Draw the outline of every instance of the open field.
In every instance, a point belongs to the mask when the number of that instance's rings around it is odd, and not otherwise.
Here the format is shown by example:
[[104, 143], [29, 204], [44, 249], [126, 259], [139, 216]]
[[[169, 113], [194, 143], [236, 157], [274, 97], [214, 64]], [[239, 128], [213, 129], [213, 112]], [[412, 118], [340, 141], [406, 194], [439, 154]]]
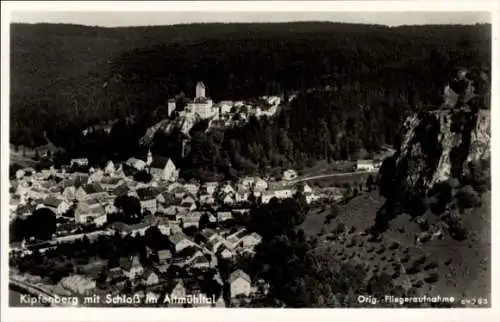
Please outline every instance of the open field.
[[[373, 224], [377, 210], [383, 205], [383, 198], [379, 197], [377, 192], [368, 192], [352, 199], [347, 205], [337, 206], [337, 217], [328, 222], [327, 215], [333, 212], [330, 206], [312, 210], [301, 227], [308, 236], [319, 238], [316, 251], [341, 261], [351, 260], [365, 265], [370, 268], [370, 272], [391, 274], [396, 282], [402, 285], [412, 284], [423, 295], [453, 296], [459, 300], [466, 298], [490, 298], [490, 249], [490, 194], [484, 195], [484, 205], [464, 215], [464, 221], [470, 232], [469, 238], [461, 242], [454, 240], [445, 231], [443, 240], [434, 240], [422, 245], [415, 245], [415, 234], [421, 231], [419, 226], [404, 214], [396, 218], [379, 242], [363, 232]], [[345, 224], [347, 232], [342, 239], [332, 238], [331, 233], [339, 223]]]

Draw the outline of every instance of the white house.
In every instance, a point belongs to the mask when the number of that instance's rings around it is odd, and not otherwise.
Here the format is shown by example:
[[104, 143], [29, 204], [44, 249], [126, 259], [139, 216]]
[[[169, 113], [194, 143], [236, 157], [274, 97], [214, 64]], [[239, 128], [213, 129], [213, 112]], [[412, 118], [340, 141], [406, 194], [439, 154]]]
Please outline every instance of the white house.
[[298, 176], [297, 172], [296, 171], [292, 169], [287, 169], [289, 170], [284, 171], [283, 175], [283, 179], [288, 181], [296, 179]]
[[98, 227], [100, 227], [104, 225], [107, 221], [107, 214], [105, 213], [101, 215], [94, 218], [94, 224]]
[[158, 276], [153, 270], [149, 269], [145, 269], [142, 275], [143, 283], [144, 285], [148, 286], [155, 285], [159, 284], [160, 281]]
[[96, 282], [85, 276], [79, 275], [72, 275], [62, 279], [60, 282], [61, 286], [65, 289], [81, 295], [87, 295], [94, 291], [96, 287]]
[[121, 258], [119, 264], [123, 271], [125, 276], [132, 280], [133, 279], [140, 276], [144, 273], [144, 268], [140, 262], [139, 258], [136, 256], [132, 256], [134, 257], [125, 258]]
[[161, 180], [174, 182], [178, 179], [179, 173], [171, 159], [157, 157], [153, 159], [153, 160], [150, 166], [150, 173], [154, 179], [159, 181]]
[[252, 249], [262, 241], [262, 237], [258, 234], [254, 232], [252, 234], [244, 236], [242, 239], [241, 244], [242, 242], [242, 247], [246, 248], [250, 248]]
[[274, 195], [279, 199], [284, 199], [293, 197], [294, 191], [293, 189], [280, 189], [274, 191]]
[[75, 222], [81, 224], [85, 224], [93, 222], [96, 218], [101, 216], [106, 213], [105, 212], [104, 208], [99, 204], [91, 204], [91, 205], [84, 203], [79, 203], [78, 206], [75, 211]]
[[174, 244], [176, 252], [179, 252], [188, 247], [195, 245], [194, 243], [187, 238], [187, 236], [182, 233], [174, 233], [174, 234], [170, 236], [170, 241]]
[[268, 187], [268, 183], [264, 180], [260, 178], [256, 178], [254, 182], [254, 191], [259, 192], [265, 191]]
[[73, 165], [80, 166], [87, 166], [89, 163], [87, 158], [78, 158], [74, 159], [71, 159], [70, 164], [70, 166], [75, 166]]
[[274, 193], [274, 191], [265, 191], [261, 193], [261, 201], [264, 205], [265, 204], [269, 203], [271, 199], [276, 197]]
[[233, 298], [239, 295], [249, 296], [251, 290], [251, 281], [250, 277], [246, 273], [239, 269], [231, 273], [229, 278], [230, 290], [231, 297]]
[[135, 158], [131, 157], [133, 158], [130, 158], [124, 163], [130, 167], [134, 168], [139, 171], [140, 171], [144, 170], [146, 166], [146, 162], [142, 160]]
[[116, 170], [113, 161], [109, 160], [111, 161], [108, 161], [104, 169], [104, 171], [105, 173], [110, 175], [114, 174], [115, 170]]
[[375, 170], [375, 166], [373, 161], [371, 160], [357, 160], [356, 165], [356, 171], [373, 171]]
[[42, 204], [46, 207], [52, 210], [57, 215], [61, 215], [67, 212], [71, 206], [69, 202], [66, 201], [61, 199], [57, 199], [49, 196], [42, 201]]

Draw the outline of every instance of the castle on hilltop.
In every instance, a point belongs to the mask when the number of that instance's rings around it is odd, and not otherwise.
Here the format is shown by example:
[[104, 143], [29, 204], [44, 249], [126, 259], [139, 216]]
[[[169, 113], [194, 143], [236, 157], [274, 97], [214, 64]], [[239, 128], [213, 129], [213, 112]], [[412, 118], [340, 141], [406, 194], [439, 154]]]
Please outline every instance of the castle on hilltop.
[[[195, 89], [195, 98], [188, 100], [185, 110], [186, 113], [190, 113], [198, 115], [201, 119], [207, 119], [212, 117], [218, 115], [218, 108], [214, 106], [213, 102], [210, 98], [206, 97], [206, 88], [203, 82], [198, 82]], [[176, 103], [174, 99], [170, 99], [168, 102], [168, 115], [170, 116], [176, 108]]]

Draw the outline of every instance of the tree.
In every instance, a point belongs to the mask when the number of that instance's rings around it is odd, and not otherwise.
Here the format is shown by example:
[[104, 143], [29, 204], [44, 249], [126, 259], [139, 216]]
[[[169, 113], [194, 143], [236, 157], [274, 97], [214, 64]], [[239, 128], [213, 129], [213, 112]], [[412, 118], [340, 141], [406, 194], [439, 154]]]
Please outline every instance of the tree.
[[207, 213], [205, 212], [200, 216], [199, 225], [199, 229], [200, 231], [208, 227], [209, 223], [209, 217]]
[[136, 197], [125, 195], [120, 195], [122, 196], [117, 196], [114, 202], [114, 206], [123, 214], [130, 217], [137, 216], [141, 213], [141, 206], [140, 201]]
[[56, 232], [56, 217], [55, 213], [51, 210], [47, 208], [39, 208], [34, 211], [33, 214], [26, 219], [26, 228], [27, 230], [25, 236], [31, 236], [37, 239], [42, 240], [48, 240], [52, 239], [52, 235]]
[[152, 176], [147, 171], [143, 170], [142, 171], [136, 172], [133, 177], [135, 181], [144, 183], [148, 183], [152, 180]]

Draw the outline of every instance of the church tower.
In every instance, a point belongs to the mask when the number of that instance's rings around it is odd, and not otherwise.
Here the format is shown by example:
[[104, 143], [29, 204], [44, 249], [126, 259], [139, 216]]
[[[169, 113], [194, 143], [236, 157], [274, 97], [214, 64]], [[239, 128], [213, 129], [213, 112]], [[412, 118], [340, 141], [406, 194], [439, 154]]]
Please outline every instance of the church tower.
[[150, 148], [148, 151], [146, 165], [147, 163], [148, 168], [152, 163], [153, 161], [153, 157]]

